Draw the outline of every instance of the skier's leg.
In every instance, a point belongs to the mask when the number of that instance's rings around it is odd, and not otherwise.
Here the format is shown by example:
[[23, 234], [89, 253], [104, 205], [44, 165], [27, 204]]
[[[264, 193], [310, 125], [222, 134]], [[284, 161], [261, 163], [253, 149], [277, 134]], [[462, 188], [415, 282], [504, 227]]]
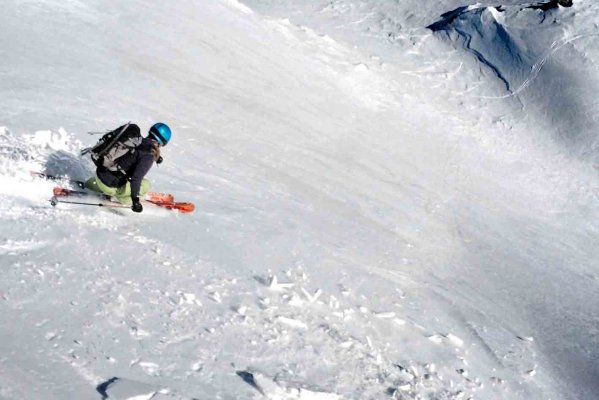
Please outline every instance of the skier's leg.
[[118, 188], [114, 196], [117, 200], [119, 202], [126, 205], [132, 205], [130, 184], [128, 181], [126, 184]]
[[94, 191], [105, 194], [109, 196], [113, 196], [117, 193], [117, 188], [110, 187], [103, 184], [101, 180], [97, 176], [91, 178], [86, 181], [85, 186], [87, 188]]
[[[119, 202], [123, 204], [129, 205], [133, 202], [130, 197], [131, 193], [130, 183], [127, 181], [126, 185], [119, 187], [114, 195]], [[143, 198], [150, 189], [150, 182], [144, 178], [141, 183], [139, 195], [140, 198]]]
[[144, 178], [141, 183], [139, 197], [142, 198], [150, 191], [151, 185], [150, 181]]
[[96, 177], [95, 176], [90, 178], [85, 182], [85, 188], [97, 192], [101, 192], [101, 191], [98, 186], [96, 181]]

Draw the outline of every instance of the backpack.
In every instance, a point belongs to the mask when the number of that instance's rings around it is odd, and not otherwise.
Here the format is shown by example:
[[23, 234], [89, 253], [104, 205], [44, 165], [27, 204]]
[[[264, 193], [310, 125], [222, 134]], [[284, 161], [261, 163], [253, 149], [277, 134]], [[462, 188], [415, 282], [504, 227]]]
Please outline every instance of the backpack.
[[105, 133], [93, 147], [82, 150], [81, 154], [84, 155], [90, 153], [92, 161], [98, 168], [102, 168], [115, 173], [119, 172], [125, 174], [119, 165], [118, 162], [124, 155], [135, 152], [137, 147], [140, 145], [143, 139], [139, 128], [130, 122], [112, 131]]

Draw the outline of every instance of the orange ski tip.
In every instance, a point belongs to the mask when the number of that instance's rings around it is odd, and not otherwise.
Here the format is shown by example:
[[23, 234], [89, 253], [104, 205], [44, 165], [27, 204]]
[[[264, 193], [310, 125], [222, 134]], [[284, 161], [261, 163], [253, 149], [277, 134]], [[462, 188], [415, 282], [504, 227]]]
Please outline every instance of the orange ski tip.
[[147, 200], [152, 202], [169, 203], [173, 203], [174, 201], [174, 197], [172, 194], [156, 192], [150, 192], [146, 194], [146, 196]]
[[58, 196], [67, 194], [68, 192], [69, 191], [65, 189], [60, 187], [54, 187], [53, 192], [54, 196]]
[[157, 205], [157, 206], [165, 208], [170, 210], [174, 210], [178, 211], [182, 213], [190, 213], [194, 211], [196, 206], [192, 203], [182, 202], [152, 202], [152, 203]]
[[184, 213], [190, 213], [194, 211], [195, 209], [195, 205], [192, 203], [174, 203], [177, 205], [176, 209], [181, 212]]

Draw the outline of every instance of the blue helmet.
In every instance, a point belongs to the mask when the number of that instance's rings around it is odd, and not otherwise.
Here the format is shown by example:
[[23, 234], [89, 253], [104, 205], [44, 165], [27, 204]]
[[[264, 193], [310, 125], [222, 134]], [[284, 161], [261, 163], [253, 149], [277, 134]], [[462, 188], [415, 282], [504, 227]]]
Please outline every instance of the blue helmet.
[[171, 129], [165, 124], [160, 122], [155, 124], [150, 128], [149, 133], [158, 143], [160, 145], [164, 146], [170, 141], [171, 137]]

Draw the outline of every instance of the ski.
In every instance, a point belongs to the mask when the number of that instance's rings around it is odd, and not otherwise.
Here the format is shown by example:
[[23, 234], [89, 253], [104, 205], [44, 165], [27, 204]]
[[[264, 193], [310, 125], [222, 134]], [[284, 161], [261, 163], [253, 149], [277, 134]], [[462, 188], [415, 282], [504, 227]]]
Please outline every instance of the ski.
[[111, 200], [111, 197], [107, 195], [101, 193], [84, 191], [80, 190], [75, 190], [59, 187], [58, 186], [53, 188], [53, 195], [56, 197], [89, 197], [94, 196], [92, 197], [97, 197], [104, 200]]
[[[166, 193], [154, 192], [150, 192], [145, 195], [144, 201], [169, 210], [178, 211], [182, 213], [190, 213], [195, 210], [195, 206], [193, 203], [185, 202], [175, 202], [173, 195]], [[101, 193], [67, 189], [68, 188], [56, 187], [53, 190], [53, 199], [51, 199], [51, 204], [60, 203], [82, 204], [84, 203], [79, 202], [60, 200], [60, 197], [85, 197], [89, 196], [99, 198], [102, 200], [117, 204], [124, 208], [128, 208], [127, 206], [123, 206], [119, 203], [113, 202], [110, 196]], [[95, 203], [85, 203], [87, 205], [100, 205]], [[111, 204], [107, 205], [109, 207], [115, 207]]]
[[[111, 200], [111, 196], [102, 193], [85, 191], [79, 190], [73, 190], [61, 187], [55, 187], [53, 190], [53, 195], [57, 197], [64, 196], [93, 196], [103, 198], [101, 199]], [[154, 192], [148, 192], [145, 196], [144, 200], [150, 202], [155, 203], [159, 203], [170, 204], [175, 203], [173, 195], [168, 193]]]
[[[188, 202], [175, 202], [174, 196], [167, 193], [151, 192], [146, 195], [144, 200], [157, 206], [171, 210], [175, 210], [184, 213], [192, 213], [195, 209], [195, 204]], [[85, 182], [83, 181], [73, 180], [66, 177], [56, 176], [40, 172], [30, 171], [32, 176], [47, 180], [58, 181], [65, 180], [72, 184], [80, 189], [86, 189]], [[106, 196], [99, 193], [92, 193], [80, 190], [73, 190], [57, 187], [54, 194], [55, 197], [64, 196], [72, 196], [95, 195], [105, 200], [111, 201], [110, 196]]]
[[84, 181], [74, 180], [67, 177], [61, 176], [57, 176], [35, 171], [30, 171], [31, 176], [33, 177], [54, 181], [61, 181], [65, 180], [70, 183], [79, 188], [80, 189], [85, 189], [85, 183]]
[[177, 211], [181, 213], [192, 213], [195, 209], [195, 204], [188, 202], [159, 202], [157, 201], [145, 200], [159, 207], [164, 208], [170, 210]]

